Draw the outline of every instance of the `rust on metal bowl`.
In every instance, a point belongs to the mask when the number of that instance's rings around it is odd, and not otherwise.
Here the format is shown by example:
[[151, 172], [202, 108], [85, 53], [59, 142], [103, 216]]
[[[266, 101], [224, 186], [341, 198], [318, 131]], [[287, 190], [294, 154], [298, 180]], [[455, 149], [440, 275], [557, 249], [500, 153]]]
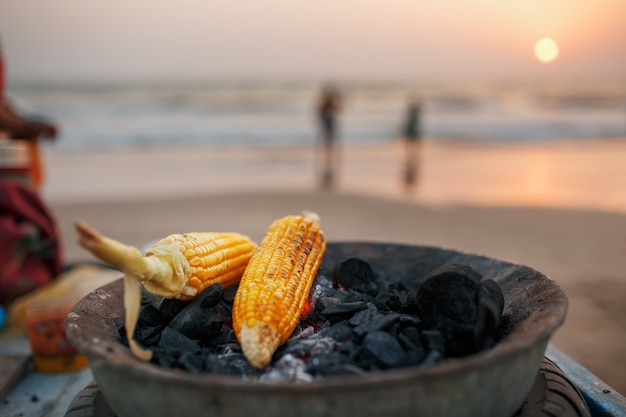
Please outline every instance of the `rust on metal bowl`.
[[468, 265], [499, 284], [504, 294], [505, 304], [500, 333], [505, 336], [491, 349], [462, 358], [448, 359], [429, 367], [410, 367], [385, 371], [369, 372], [362, 376], [331, 377], [306, 384], [248, 382], [242, 378], [212, 374], [198, 375], [175, 369], [167, 369], [137, 360], [119, 340], [118, 330], [123, 322], [123, 283], [118, 280], [91, 293], [76, 304], [66, 321], [67, 336], [80, 352], [87, 357], [95, 378], [110, 406], [119, 417], [150, 416], [256, 416], [343, 417], [356, 414], [361, 417], [400, 416], [480, 416], [509, 417], [520, 407], [532, 385], [550, 337], [566, 318], [567, 299], [558, 285], [541, 273], [529, 267], [486, 257], [433, 247], [396, 244], [357, 242], [329, 243], [320, 271], [328, 275], [336, 263], [348, 257], [358, 257], [369, 262], [379, 275], [415, 285], [436, 267], [450, 263], [458, 263]]

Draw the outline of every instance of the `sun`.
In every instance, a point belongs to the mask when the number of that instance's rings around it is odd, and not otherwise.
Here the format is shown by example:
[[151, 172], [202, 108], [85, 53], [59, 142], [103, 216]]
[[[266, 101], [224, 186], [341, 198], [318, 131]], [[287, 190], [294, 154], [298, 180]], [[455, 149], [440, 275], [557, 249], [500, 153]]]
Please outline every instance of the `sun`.
[[559, 55], [559, 49], [557, 43], [551, 38], [547, 37], [543, 37], [536, 42], [534, 48], [534, 53], [536, 57], [540, 62], [545, 63], [549, 63], [557, 59]]

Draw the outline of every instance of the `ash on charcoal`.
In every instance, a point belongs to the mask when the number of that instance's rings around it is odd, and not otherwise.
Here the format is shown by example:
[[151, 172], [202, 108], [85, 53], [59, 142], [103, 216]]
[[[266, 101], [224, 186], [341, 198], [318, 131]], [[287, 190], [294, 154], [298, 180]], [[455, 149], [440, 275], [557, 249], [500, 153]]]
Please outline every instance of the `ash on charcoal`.
[[313, 381], [313, 376], [306, 371], [306, 362], [296, 357], [289, 353], [287, 353], [275, 362], [271, 369], [262, 375], [260, 379], [261, 382], [293, 382], [297, 383]]
[[[212, 286], [195, 299], [187, 302], [176, 300], [158, 300], [142, 296], [143, 304], [135, 335], [138, 341], [154, 352], [152, 361], [159, 366], [182, 369], [194, 373], [209, 372], [268, 382], [288, 381], [295, 383], [305, 383], [317, 378], [357, 375], [376, 370], [383, 370], [409, 366], [429, 366], [450, 357], [468, 355], [490, 347], [497, 342], [497, 335], [501, 324], [504, 301], [500, 287], [493, 280], [485, 280], [474, 270], [464, 265], [446, 265], [414, 279], [417, 288], [406, 288], [409, 279], [404, 274], [401, 282], [394, 282], [391, 276], [378, 277], [366, 261], [351, 257], [335, 266], [332, 280], [319, 273], [309, 296], [309, 306], [290, 339], [277, 350], [270, 365], [264, 371], [253, 368], [244, 357], [232, 327], [231, 311], [236, 287], [224, 291], [217, 285]], [[123, 327], [119, 332], [123, 343], [125, 333]]]
[[292, 339], [286, 342], [281, 348], [282, 352], [277, 352], [281, 355], [288, 354], [298, 357], [303, 357], [328, 354], [336, 350], [338, 342], [330, 337], [318, 337], [314, 336], [310, 338], [296, 339]]

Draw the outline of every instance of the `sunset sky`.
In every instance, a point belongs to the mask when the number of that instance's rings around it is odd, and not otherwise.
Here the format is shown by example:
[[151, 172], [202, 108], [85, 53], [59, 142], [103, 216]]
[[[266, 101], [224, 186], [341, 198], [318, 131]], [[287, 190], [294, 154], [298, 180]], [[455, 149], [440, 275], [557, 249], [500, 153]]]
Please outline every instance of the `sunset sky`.
[[[502, 79], [626, 79], [626, 0], [321, 0], [311, 1], [273, 0], [255, 1], [233, 0], [0, 0], [0, 32], [9, 80], [204, 79], [316, 79], [320, 78], [381, 79]], [[545, 36], [551, 37], [558, 45], [560, 56], [552, 63], [540, 63], [533, 54], [534, 42]]]

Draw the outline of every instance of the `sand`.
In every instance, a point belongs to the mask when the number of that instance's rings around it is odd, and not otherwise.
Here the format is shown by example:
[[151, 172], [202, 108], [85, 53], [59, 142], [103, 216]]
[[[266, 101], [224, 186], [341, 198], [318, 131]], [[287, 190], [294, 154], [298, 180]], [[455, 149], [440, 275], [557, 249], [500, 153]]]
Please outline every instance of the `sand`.
[[259, 148], [245, 150], [238, 148], [149, 150], [118, 152], [63, 152], [47, 147], [45, 157], [47, 177], [42, 193], [57, 220], [67, 262], [93, 259], [76, 244], [71, 222], [82, 218], [113, 238], [141, 247], [169, 233], [199, 230], [237, 230], [259, 240], [272, 219], [307, 208], [319, 212], [329, 241], [374, 241], [408, 243], [455, 249], [529, 265], [552, 278], [561, 286], [570, 300], [567, 320], [552, 339], [553, 344], [622, 394], [626, 393], [626, 375], [622, 361], [626, 354], [625, 306], [626, 276], [626, 140], [575, 142], [566, 141], [539, 145], [492, 146], [461, 143], [444, 145], [425, 142], [418, 186], [408, 191], [401, 182], [403, 150], [400, 142], [344, 148], [337, 187], [329, 191], [318, 188], [315, 151], [308, 148], [275, 149]]

